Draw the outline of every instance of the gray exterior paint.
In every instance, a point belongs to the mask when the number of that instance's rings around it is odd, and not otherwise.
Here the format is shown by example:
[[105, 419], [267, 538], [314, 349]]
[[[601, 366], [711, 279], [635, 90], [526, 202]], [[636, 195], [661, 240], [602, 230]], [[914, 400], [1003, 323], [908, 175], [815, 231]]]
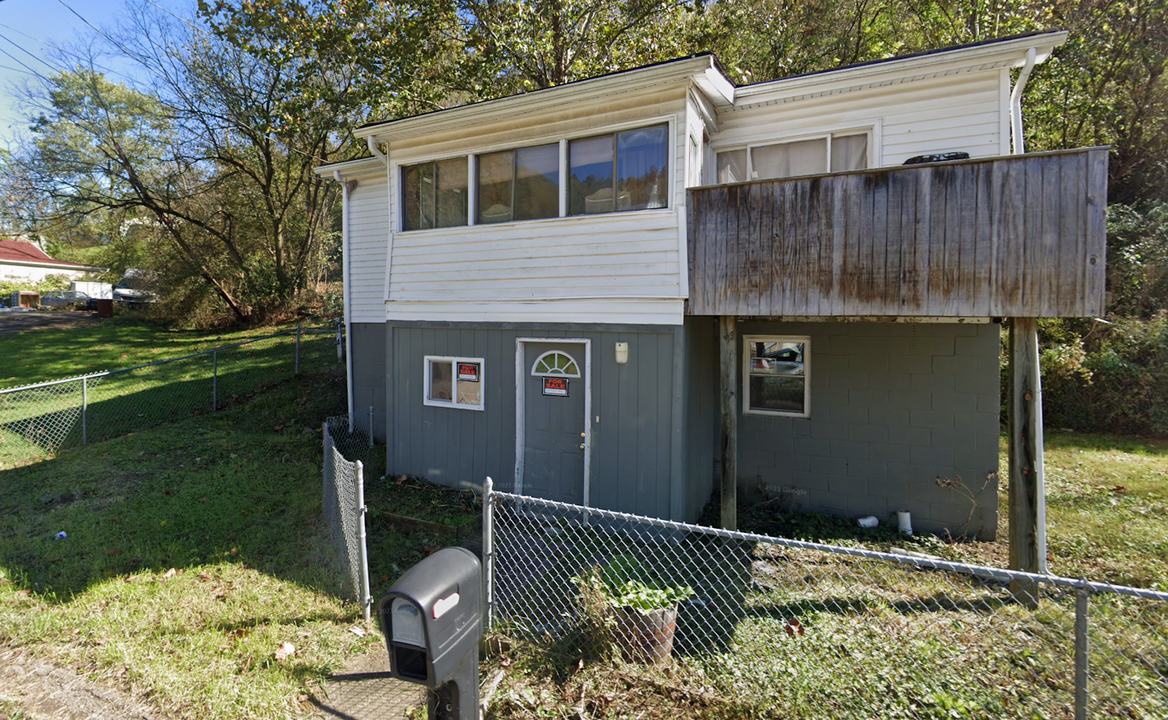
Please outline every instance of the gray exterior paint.
[[[387, 464], [390, 473], [420, 476], [449, 486], [479, 489], [488, 474], [504, 490], [514, 489], [516, 434], [516, 338], [586, 338], [592, 341], [592, 390], [589, 505], [686, 521], [695, 521], [717, 485], [718, 400], [716, 322], [711, 318], [687, 316], [684, 327], [644, 327], [387, 323], [381, 350], [372, 347], [379, 325], [354, 326], [359, 423], [367, 422], [367, 395], [385, 387], [383, 402], [376, 406], [379, 439], [388, 429]], [[917, 530], [994, 537], [997, 523], [997, 481], [982, 485], [998, 467], [999, 411], [999, 325], [993, 324], [793, 323], [742, 320], [739, 334], [810, 336], [810, 418], [740, 415], [738, 469], [741, 500], [784, 495], [791, 509], [822, 511], [853, 517], [872, 514], [888, 523], [896, 510], [910, 510]], [[425, 355], [484, 358], [484, 411], [425, 406], [422, 399]], [[957, 476], [977, 495], [976, 508], [961, 493], [937, 486], [936, 479]], [[629, 363], [615, 363], [615, 342], [629, 342]]]
[[720, 471], [718, 455], [719, 427], [718, 347], [716, 340], [717, 319], [712, 317], [685, 317], [685, 422], [686, 506], [694, 518], [711, 498]]
[[[677, 359], [685, 336], [682, 328], [506, 324], [487, 326], [388, 323], [389, 377], [387, 406], [393, 409], [388, 421], [387, 467], [391, 473], [420, 476], [449, 486], [480, 489], [485, 476], [491, 476], [500, 490], [514, 488], [516, 419], [516, 338], [586, 338], [592, 340], [592, 372], [590, 506], [675, 519], [695, 519], [701, 505], [693, 507], [686, 492], [682, 463], [674, 460], [675, 442], [683, 443], [681, 384], [674, 382], [674, 374], [685, 365]], [[423, 357], [437, 355], [484, 358], [484, 411], [425, 406], [423, 400]], [[615, 359], [615, 342], [629, 342], [629, 363], [620, 366]]]
[[369, 423], [369, 406], [374, 407], [374, 438], [380, 442], [385, 441], [386, 393], [387, 370], [385, 361], [386, 353], [386, 325], [382, 323], [353, 323], [350, 327], [353, 358], [354, 425], [361, 431], [367, 431]]
[[[740, 494], [745, 501], [752, 492], [771, 497], [784, 495], [792, 508], [827, 512], [854, 517], [874, 514], [885, 524], [896, 510], [910, 510], [915, 529], [993, 539], [997, 525], [997, 478], [983, 488], [988, 474], [997, 472], [999, 452], [999, 325], [993, 324], [791, 323], [773, 322], [739, 322], [740, 335], [810, 335], [810, 418], [739, 414], [738, 469]], [[960, 492], [938, 486], [936, 479], [957, 477], [977, 495], [976, 509]]]

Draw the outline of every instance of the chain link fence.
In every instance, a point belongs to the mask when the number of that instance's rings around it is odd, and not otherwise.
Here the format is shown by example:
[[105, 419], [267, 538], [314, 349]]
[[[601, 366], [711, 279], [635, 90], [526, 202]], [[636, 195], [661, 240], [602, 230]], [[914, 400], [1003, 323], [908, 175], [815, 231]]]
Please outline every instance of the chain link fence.
[[369, 578], [365, 520], [367, 512], [364, 495], [364, 461], [355, 458], [365, 457], [371, 446], [368, 436], [359, 430], [350, 428], [349, 417], [345, 415], [328, 418], [323, 425], [323, 494], [322, 503], [324, 520], [330, 531], [332, 548], [345, 581], [343, 591], [362, 605], [365, 622], [369, 622], [372, 603]]
[[316, 373], [338, 368], [343, 345], [341, 324], [312, 328], [296, 328], [234, 344], [133, 367], [14, 388], [0, 390], [0, 468], [13, 466], [86, 444], [102, 441], [166, 422], [225, 409], [254, 396], [276, 382], [303, 372]]
[[[491, 491], [489, 478], [484, 505], [484, 543], [488, 622], [496, 633], [531, 642], [574, 665], [576, 657], [641, 666], [652, 684], [652, 672], [701, 696], [744, 705], [761, 716], [815, 718], [1168, 717], [1168, 593], [951, 562], [918, 553], [898, 554], [769, 537], [665, 521]], [[664, 592], [674, 594], [676, 613], [618, 610], [617, 603], [654, 605]]]

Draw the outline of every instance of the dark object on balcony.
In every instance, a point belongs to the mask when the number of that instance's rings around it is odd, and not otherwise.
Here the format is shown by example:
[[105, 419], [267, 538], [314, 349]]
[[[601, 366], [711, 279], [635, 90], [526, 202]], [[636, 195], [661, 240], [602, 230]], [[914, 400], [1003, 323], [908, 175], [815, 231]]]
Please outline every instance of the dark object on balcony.
[[910, 165], [928, 163], [956, 161], [969, 159], [970, 155], [966, 152], [947, 152], [943, 153], [939, 153], [920, 155], [912, 157], [906, 160], [902, 165]]

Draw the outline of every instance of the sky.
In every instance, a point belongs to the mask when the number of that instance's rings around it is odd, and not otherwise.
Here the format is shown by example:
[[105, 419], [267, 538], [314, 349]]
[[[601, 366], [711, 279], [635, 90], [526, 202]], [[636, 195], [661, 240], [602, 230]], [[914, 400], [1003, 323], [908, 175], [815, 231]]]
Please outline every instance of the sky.
[[[100, 28], [109, 26], [123, 10], [126, 0], [0, 0], [0, 148], [9, 146], [18, 133], [24, 132], [25, 125], [13, 89], [28, 81], [36, 79], [32, 71], [47, 75], [53, 69], [50, 48], [54, 44], [69, 44], [79, 39], [88, 40], [98, 36], [81, 18]], [[157, 0], [157, 4], [186, 17], [192, 16], [193, 4], [176, 0]]]

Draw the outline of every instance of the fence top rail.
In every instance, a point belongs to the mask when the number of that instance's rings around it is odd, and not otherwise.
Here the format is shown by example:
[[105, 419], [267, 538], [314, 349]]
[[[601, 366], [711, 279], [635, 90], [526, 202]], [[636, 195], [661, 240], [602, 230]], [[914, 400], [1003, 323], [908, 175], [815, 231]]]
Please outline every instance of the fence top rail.
[[1023, 572], [957, 562], [936, 558], [905, 555], [755, 534], [654, 518], [615, 511], [576, 505], [493, 490], [489, 490], [485, 504], [496, 498], [598, 517], [736, 540], [761, 543], [845, 555], [918, 567], [951, 571], [1000, 582], [1015, 580], [1029, 580], [1101, 593], [1110, 593], [1168, 602], [1168, 593], [1151, 590], [1044, 574]]
[[[245, 346], [260, 341], [283, 336], [296, 335], [296, 329], [292, 328], [267, 335], [250, 338], [242, 342], [216, 347], [190, 354], [156, 361], [136, 366], [92, 373], [73, 377], [9, 388], [0, 389], [0, 395], [46, 387], [89, 379], [105, 377], [191, 359]], [[303, 329], [301, 334], [330, 334], [334, 333], [335, 329]]]

